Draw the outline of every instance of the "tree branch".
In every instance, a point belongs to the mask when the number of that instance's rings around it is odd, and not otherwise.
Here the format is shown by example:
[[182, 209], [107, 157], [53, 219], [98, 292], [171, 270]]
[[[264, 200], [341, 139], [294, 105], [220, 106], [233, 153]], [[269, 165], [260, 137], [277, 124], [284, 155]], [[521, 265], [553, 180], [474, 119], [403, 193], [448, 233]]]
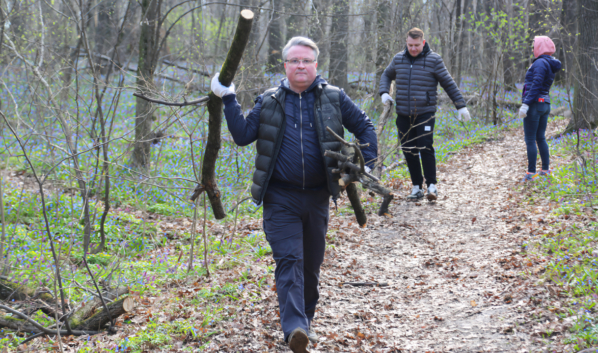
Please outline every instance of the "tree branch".
[[176, 106], [180, 107], [192, 105], [202, 105], [206, 104], [209, 100], [208, 96], [200, 98], [196, 100], [190, 101], [186, 101], [183, 96], [184, 102], [171, 102], [163, 100], [155, 99], [146, 96], [136, 91], [133, 95], [140, 98], [153, 103], [169, 106]]

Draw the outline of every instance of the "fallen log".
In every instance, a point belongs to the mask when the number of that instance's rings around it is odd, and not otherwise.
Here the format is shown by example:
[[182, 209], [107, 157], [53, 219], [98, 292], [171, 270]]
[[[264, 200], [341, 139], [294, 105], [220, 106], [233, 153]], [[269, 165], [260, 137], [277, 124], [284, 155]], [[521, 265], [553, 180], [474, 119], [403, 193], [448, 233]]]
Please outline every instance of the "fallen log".
[[[6, 317], [0, 317], [0, 327], [8, 328], [8, 329], [19, 332], [34, 333], [36, 334], [41, 333], [49, 335], [55, 335], [59, 333], [62, 336], [66, 336], [70, 334], [67, 330], [60, 330], [48, 329], [42, 330], [38, 327], [26, 321], [4, 316]], [[71, 330], [71, 334], [76, 336], [85, 335], [94, 335], [100, 332], [94, 331]]]
[[22, 284], [16, 283], [10, 281], [5, 277], [0, 277], [0, 299], [8, 302], [12, 300], [24, 300], [32, 297], [40, 299], [47, 302], [52, 302], [54, 299], [52, 295], [48, 292], [40, 291], [39, 288], [33, 288]]
[[113, 302], [107, 305], [108, 312], [103, 309], [72, 328], [75, 330], [86, 331], [91, 330], [98, 331], [105, 327], [110, 322], [111, 318], [115, 318], [126, 313], [133, 311], [135, 304], [133, 298], [128, 296]]
[[[72, 327], [78, 327], [89, 318], [98, 307], [102, 306], [102, 302], [99, 297], [95, 297], [95, 298], [82, 304], [71, 316], [70, 314], [69, 321]], [[127, 287], [118, 287], [117, 289], [108, 291], [103, 293], [102, 296], [106, 299], [112, 300], [120, 297], [128, 293], [130, 289]]]
[[134, 299], [128, 296], [113, 302], [107, 305], [108, 311], [102, 309], [83, 321], [73, 326], [71, 330], [58, 330], [47, 328], [38, 323], [25, 314], [3, 305], [0, 305], [0, 309], [7, 311], [13, 316], [6, 316], [0, 317], [0, 327], [7, 328], [16, 331], [37, 334], [41, 333], [49, 335], [60, 334], [64, 336], [69, 335], [92, 335], [98, 333], [110, 323], [111, 319], [133, 311], [135, 304]]
[[56, 311], [61, 312], [57, 308], [55, 299], [49, 291], [38, 288], [34, 288], [21, 284], [8, 281], [5, 277], [0, 277], [0, 300], [7, 302], [9, 302], [13, 300], [18, 301], [31, 300], [27, 303], [27, 307], [25, 311], [26, 314], [30, 314], [40, 310], [50, 317], [54, 317]]
[[[107, 305], [108, 311], [103, 310], [101, 299], [97, 297], [87, 302], [83, 303], [70, 314], [68, 319], [72, 331], [60, 330], [45, 327], [30, 318], [39, 309], [51, 318], [58, 316], [60, 321], [68, 320], [62, 315], [55, 298], [48, 292], [8, 281], [6, 278], [0, 278], [0, 299], [6, 302], [15, 302], [20, 311], [4, 305], [0, 305], [0, 309], [6, 311], [10, 315], [0, 316], [0, 327], [8, 328], [15, 331], [31, 333], [38, 335], [54, 335], [59, 333], [64, 336], [69, 335], [91, 335], [96, 334], [110, 322], [110, 317], [115, 318], [134, 309], [134, 299], [128, 296], [112, 302]], [[115, 289], [110, 289], [102, 293], [103, 299], [112, 300], [121, 297], [129, 292], [128, 287], [119, 287]]]
[[[40, 324], [23, 313], [20, 312], [4, 305], [0, 305], [0, 309], [5, 311], [14, 316], [8, 316], [0, 317], [0, 327], [6, 327], [14, 330], [34, 333], [55, 334], [59, 333], [65, 335], [69, 334], [78, 335], [90, 334], [86, 331], [78, 330], [62, 331], [51, 329], [44, 327]], [[18, 316], [21, 319], [17, 319]]]
[[[208, 139], [204, 155], [202, 170], [201, 184], [207, 193], [214, 215], [216, 219], [222, 219], [227, 216], [221, 199], [221, 194], [218, 188], [215, 173], [216, 163], [221, 145], [222, 105], [222, 99], [218, 97], [212, 92], [210, 92], [207, 107], [209, 115], [208, 132]], [[243, 10], [240, 14], [238, 23], [235, 34], [226, 58], [220, 72], [219, 79], [220, 83], [225, 86], [229, 86], [232, 82], [243, 55], [251, 30], [254, 14], [251, 10]]]

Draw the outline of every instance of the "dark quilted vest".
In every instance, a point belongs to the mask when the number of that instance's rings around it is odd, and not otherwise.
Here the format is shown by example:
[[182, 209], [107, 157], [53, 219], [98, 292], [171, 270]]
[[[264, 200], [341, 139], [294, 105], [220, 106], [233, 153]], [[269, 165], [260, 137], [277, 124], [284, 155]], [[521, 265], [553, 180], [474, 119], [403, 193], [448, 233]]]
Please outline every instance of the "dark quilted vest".
[[[273, 88], [264, 92], [260, 117], [260, 125], [256, 144], [257, 154], [255, 162], [255, 168], [251, 190], [253, 201], [261, 205], [276, 163], [276, 159], [282, 143], [286, 125], [286, 116], [284, 108], [286, 93], [282, 88]], [[329, 127], [339, 136], [344, 137], [344, 129], [342, 125], [342, 116], [340, 106], [340, 89], [330, 85], [318, 85], [314, 91], [316, 96], [314, 108], [314, 121], [326, 170], [328, 189], [335, 200], [341, 190], [338, 184], [339, 174], [333, 174], [331, 170], [338, 167], [336, 160], [324, 156], [323, 153], [327, 150], [339, 152], [342, 145], [325, 129]]]

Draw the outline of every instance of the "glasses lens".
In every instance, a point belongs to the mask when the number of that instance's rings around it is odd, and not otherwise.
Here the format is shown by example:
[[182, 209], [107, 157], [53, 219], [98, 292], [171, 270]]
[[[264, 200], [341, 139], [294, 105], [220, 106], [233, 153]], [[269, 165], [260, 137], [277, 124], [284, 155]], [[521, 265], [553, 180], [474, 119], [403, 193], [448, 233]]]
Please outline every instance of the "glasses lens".
[[294, 66], [298, 66], [301, 62], [305, 66], [307, 66], [314, 63], [315, 62], [314, 60], [306, 59], [301, 60], [297, 59], [290, 59], [292, 60], [287, 60], [288, 63]]

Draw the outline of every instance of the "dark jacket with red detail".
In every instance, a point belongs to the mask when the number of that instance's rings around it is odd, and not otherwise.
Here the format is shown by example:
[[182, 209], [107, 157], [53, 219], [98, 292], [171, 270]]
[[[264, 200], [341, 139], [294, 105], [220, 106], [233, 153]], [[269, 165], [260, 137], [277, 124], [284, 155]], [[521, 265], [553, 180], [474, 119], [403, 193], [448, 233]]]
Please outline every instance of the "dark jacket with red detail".
[[560, 70], [562, 65], [560, 61], [549, 55], [541, 55], [537, 58], [536, 58], [526, 73], [522, 97], [523, 103], [529, 105], [540, 100], [546, 103], [550, 103], [549, 91], [553, 83], [556, 73]]

